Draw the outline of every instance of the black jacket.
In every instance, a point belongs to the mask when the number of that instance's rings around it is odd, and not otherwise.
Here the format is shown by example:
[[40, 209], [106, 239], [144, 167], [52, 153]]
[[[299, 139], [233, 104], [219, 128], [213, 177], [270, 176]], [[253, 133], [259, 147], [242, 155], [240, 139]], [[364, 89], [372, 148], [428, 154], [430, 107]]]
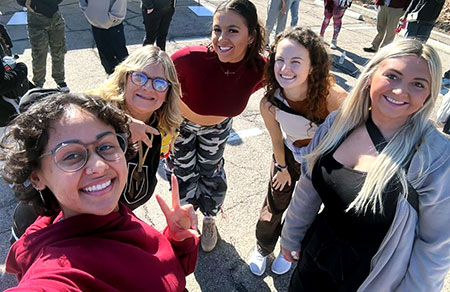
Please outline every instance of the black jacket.
[[0, 36], [3, 40], [5, 43], [5, 44], [9, 46], [9, 48], [10, 50], [13, 46], [11, 39], [5, 27], [1, 24], [0, 25]]
[[37, 13], [41, 14], [49, 18], [53, 17], [54, 14], [59, 10], [58, 5], [63, 1], [61, 0], [31, 0], [29, 6], [25, 5], [27, 4], [27, 0], [17, 0], [17, 3], [22, 6], [26, 7]]
[[142, 0], [142, 6], [147, 9], [151, 9], [158, 10], [167, 9], [173, 7], [174, 7], [174, 0]]
[[6, 126], [9, 121], [17, 114], [17, 111], [13, 105], [2, 98], [7, 97], [13, 100], [17, 100], [21, 96], [27, 91], [29, 87], [29, 83], [27, 77], [27, 66], [23, 63], [17, 63], [14, 69], [6, 71], [3, 65], [4, 64], [0, 64], [0, 127]]
[[2, 63], [0, 69], [0, 96], [5, 96], [11, 98], [18, 98], [24, 94], [29, 88], [29, 83], [27, 77], [27, 68], [24, 63], [18, 62], [15, 67], [16, 68], [6, 71]]

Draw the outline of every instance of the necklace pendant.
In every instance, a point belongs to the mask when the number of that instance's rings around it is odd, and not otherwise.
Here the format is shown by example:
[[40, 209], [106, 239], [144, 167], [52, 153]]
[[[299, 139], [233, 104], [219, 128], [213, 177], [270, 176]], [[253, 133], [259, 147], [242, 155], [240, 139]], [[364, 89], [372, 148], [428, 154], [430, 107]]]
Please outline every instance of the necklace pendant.
[[234, 73], [236, 72], [231, 72], [228, 70], [223, 73], [228, 77], [230, 75], [236, 74]]

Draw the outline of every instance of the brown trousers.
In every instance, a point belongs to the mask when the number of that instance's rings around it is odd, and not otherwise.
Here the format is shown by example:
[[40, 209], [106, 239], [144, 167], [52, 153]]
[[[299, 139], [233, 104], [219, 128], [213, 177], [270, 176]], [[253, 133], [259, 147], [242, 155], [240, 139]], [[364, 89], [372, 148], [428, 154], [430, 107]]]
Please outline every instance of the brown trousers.
[[275, 190], [272, 184], [272, 180], [276, 172], [275, 165], [274, 167], [275, 158], [273, 158], [267, 195], [264, 201], [256, 227], [257, 246], [260, 253], [265, 256], [273, 252], [278, 239], [280, 236], [282, 228], [282, 217], [290, 202], [296, 183], [299, 179], [300, 175], [300, 164], [295, 160], [291, 151], [284, 145], [285, 155], [285, 160], [288, 167], [288, 171], [291, 177], [291, 185], [286, 184], [282, 190]]

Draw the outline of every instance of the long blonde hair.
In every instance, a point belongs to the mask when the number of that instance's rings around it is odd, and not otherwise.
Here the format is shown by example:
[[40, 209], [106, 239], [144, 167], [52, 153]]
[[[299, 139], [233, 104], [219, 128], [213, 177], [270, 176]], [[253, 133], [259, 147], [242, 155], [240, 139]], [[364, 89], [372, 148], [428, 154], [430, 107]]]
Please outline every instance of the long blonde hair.
[[127, 77], [130, 72], [135, 71], [142, 71], [144, 67], [154, 64], [161, 64], [164, 69], [166, 79], [172, 84], [167, 95], [166, 101], [159, 109], [155, 111], [158, 121], [158, 128], [168, 134], [176, 137], [177, 131], [182, 120], [181, 113], [178, 106], [178, 102], [180, 97], [180, 86], [174, 65], [168, 54], [157, 47], [152, 45], [147, 45], [136, 50], [126, 58], [123, 62], [116, 66], [115, 70], [105, 82], [90, 93], [102, 96], [106, 100], [110, 101], [114, 103], [123, 110], [130, 113], [126, 106], [124, 97], [126, 89]]
[[[356, 85], [345, 100], [337, 113], [334, 123], [318, 147], [305, 157], [310, 175], [315, 164], [319, 158], [330, 151], [353, 129], [364, 123], [368, 119], [370, 103], [369, 89], [368, 85], [374, 73], [383, 61], [388, 59], [411, 55], [420, 57], [427, 62], [431, 77], [431, 93], [419, 110], [408, 117], [407, 121], [395, 134], [384, 149], [378, 156], [367, 176], [360, 192], [349, 206], [347, 211], [353, 210], [357, 213], [365, 213], [369, 210], [374, 214], [378, 212], [383, 213], [382, 194], [386, 186], [393, 177], [397, 176], [402, 186], [403, 196], [408, 197], [408, 190], [405, 170], [405, 166], [419, 146], [425, 147], [424, 153], [429, 153], [429, 141], [424, 138], [435, 128], [429, 119], [440, 91], [442, 69], [438, 53], [431, 46], [412, 39], [405, 39], [393, 43], [381, 49], [366, 66], [357, 81]], [[424, 157], [420, 157], [420, 176], [425, 169]]]

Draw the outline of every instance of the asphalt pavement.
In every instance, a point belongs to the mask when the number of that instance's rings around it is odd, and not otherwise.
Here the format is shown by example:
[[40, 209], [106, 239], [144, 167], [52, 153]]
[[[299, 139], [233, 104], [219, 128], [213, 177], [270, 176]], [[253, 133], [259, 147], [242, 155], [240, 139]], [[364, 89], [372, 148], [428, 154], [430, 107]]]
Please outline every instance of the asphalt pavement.
[[[252, 96], [246, 109], [242, 114], [234, 119], [233, 132], [225, 152], [225, 165], [229, 187], [222, 214], [218, 215], [217, 222], [220, 238], [215, 250], [210, 253], [200, 252], [197, 270], [187, 278], [187, 288], [191, 291], [224, 291], [228, 292], [261, 291], [286, 291], [291, 273], [279, 276], [270, 271], [270, 266], [279, 249], [269, 258], [267, 272], [261, 277], [253, 276], [246, 263], [255, 244], [254, 229], [267, 188], [272, 150], [269, 136], [259, 113], [259, 102], [263, 93], [261, 89]], [[95, 87], [105, 80], [106, 76], [100, 62], [89, 24], [81, 13], [76, 0], [64, 0], [60, 7], [66, 22], [66, 39], [68, 51], [66, 55], [66, 82], [73, 92], [81, 92]], [[374, 18], [375, 12], [353, 4], [344, 17], [342, 29], [338, 39], [338, 50], [329, 50], [333, 60], [333, 70], [337, 83], [347, 90], [351, 89], [361, 69], [373, 54], [363, 52], [362, 47], [369, 45], [376, 33]], [[178, 0], [174, 17], [169, 32], [167, 50], [170, 54], [187, 45], [196, 44], [208, 44], [212, 20], [210, 16], [197, 17], [188, 6], [203, 5], [213, 10], [221, 1], [202, 0], [198, 2], [190, 0]], [[16, 284], [14, 277], [5, 273], [4, 263], [9, 246], [10, 222], [15, 202], [13, 195], [8, 186], [0, 178], [0, 291]], [[127, 16], [124, 23], [128, 49], [132, 51], [141, 45], [145, 32], [138, 0], [128, 0]], [[310, 27], [315, 31], [319, 31], [323, 15], [323, 1], [302, 0], [299, 9], [299, 25]], [[14, 42], [13, 52], [20, 55], [20, 61], [25, 62], [31, 72], [31, 53], [25, 25], [6, 26]], [[165, 227], [163, 214], [157, 205], [156, 200], [152, 198], [149, 202], [136, 210], [136, 215], [161, 230]], [[444, 34], [434, 32], [429, 42], [438, 49], [446, 72], [450, 68], [450, 38]], [[6, 24], [14, 13], [23, 10], [14, 0], [1, 0], [0, 9], [3, 13], [1, 23]], [[158, 176], [159, 182], [155, 191], [166, 199], [170, 198], [167, 181], [162, 176]], [[266, 16], [266, 0], [255, 0], [260, 19], [264, 23]], [[47, 81], [44, 87], [54, 87], [49, 56], [47, 68]], [[328, 43], [331, 39], [333, 28], [331, 23], [324, 37]], [[347, 52], [344, 65], [337, 62], [343, 51]], [[443, 291], [450, 291], [450, 281], [448, 276]], [[442, 93], [446, 93], [449, 89], [443, 88]]]

